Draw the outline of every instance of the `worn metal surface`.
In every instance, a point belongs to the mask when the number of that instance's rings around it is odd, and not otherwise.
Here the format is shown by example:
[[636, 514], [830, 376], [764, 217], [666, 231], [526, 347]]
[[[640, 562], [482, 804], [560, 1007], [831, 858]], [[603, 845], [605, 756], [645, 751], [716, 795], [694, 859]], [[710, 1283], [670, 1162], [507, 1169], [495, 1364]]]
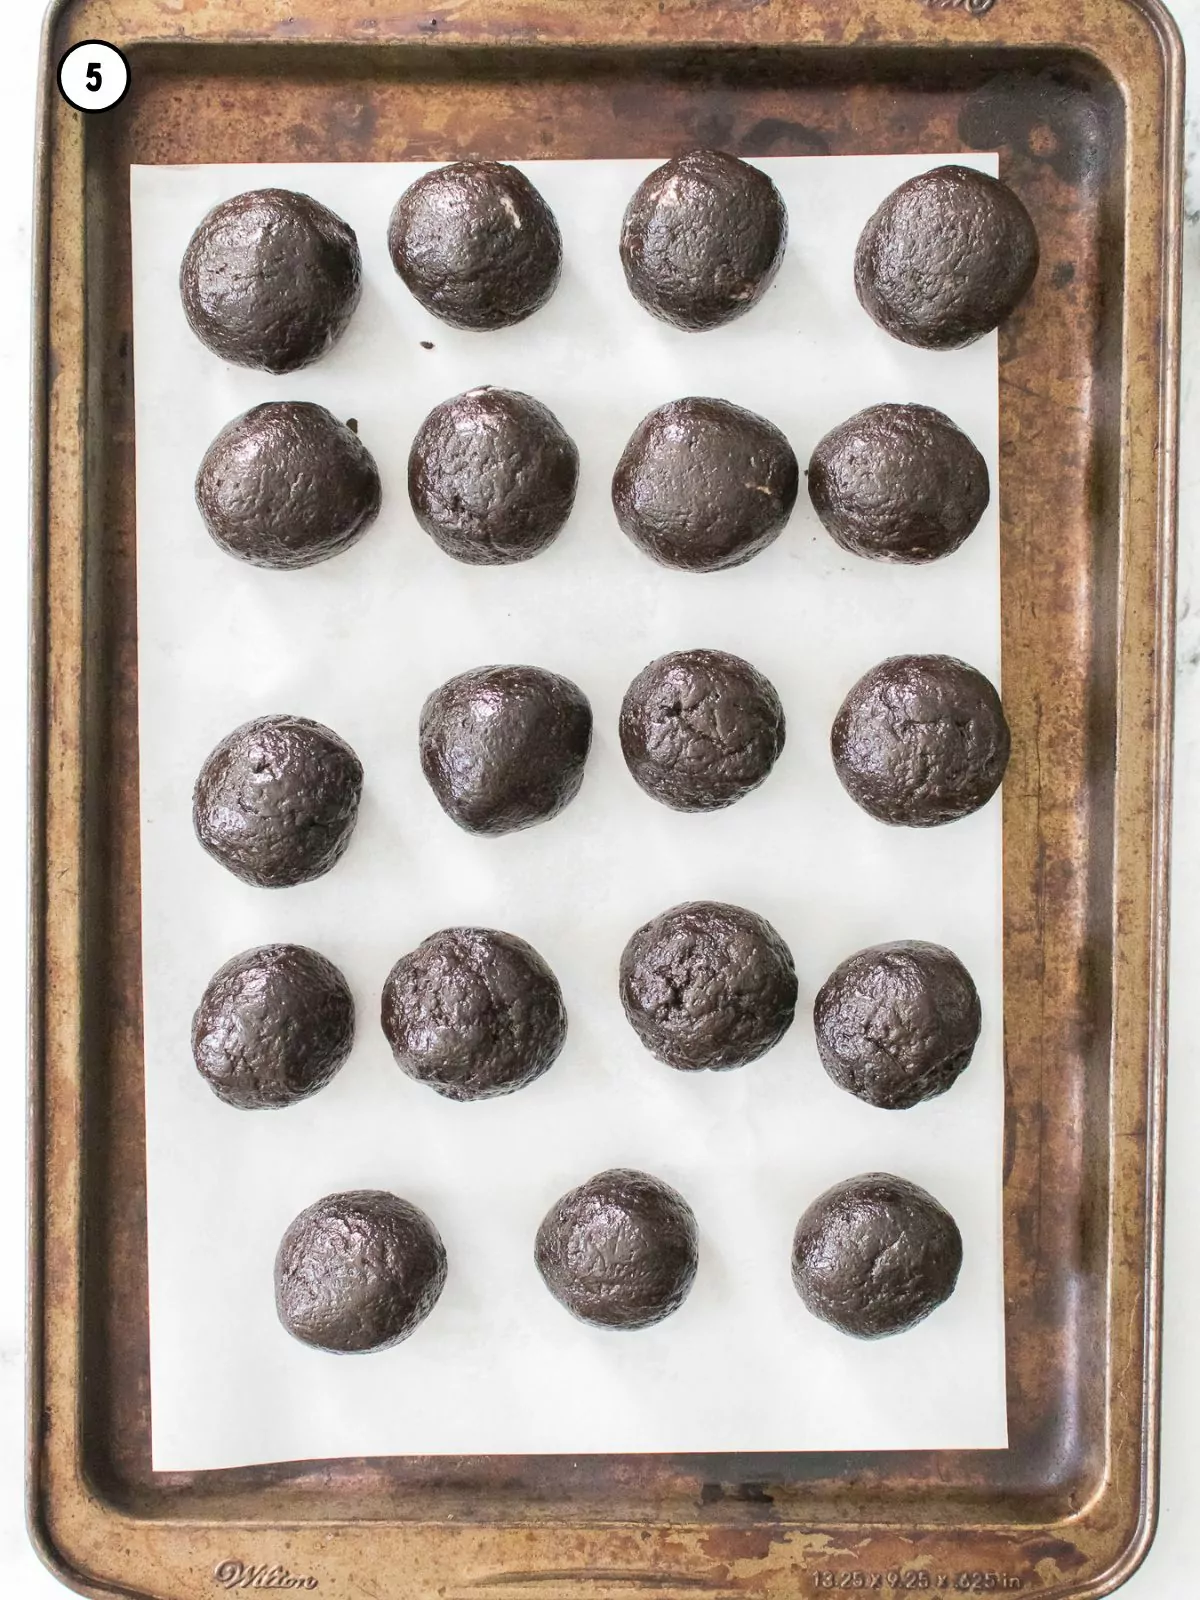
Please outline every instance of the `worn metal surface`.
[[[34, 908], [30, 1520], [39, 1547], [66, 1580], [85, 1590], [183, 1599], [302, 1578], [337, 1600], [717, 1594], [779, 1596], [830, 1588], [1094, 1596], [1116, 1585], [1149, 1543], [1155, 1502], [1180, 162], [1181, 56], [1173, 26], [1152, 0], [499, 0], [466, 0], [418, 13], [369, 0], [71, 0], [47, 21], [40, 224], [34, 550]], [[139, 162], [667, 155], [700, 141], [749, 155], [993, 149], [1038, 224], [1043, 262], [1035, 290], [1001, 335], [1003, 676], [1015, 748], [1004, 791], [1007, 1352], [1011, 1443], [1007, 1451], [826, 1455], [341, 1460], [189, 1475], [150, 1472], [141, 1043], [134, 500], [128, 165]], [[53, 92], [53, 65], [69, 42], [98, 36], [128, 51], [134, 86], [115, 112], [82, 118]]]

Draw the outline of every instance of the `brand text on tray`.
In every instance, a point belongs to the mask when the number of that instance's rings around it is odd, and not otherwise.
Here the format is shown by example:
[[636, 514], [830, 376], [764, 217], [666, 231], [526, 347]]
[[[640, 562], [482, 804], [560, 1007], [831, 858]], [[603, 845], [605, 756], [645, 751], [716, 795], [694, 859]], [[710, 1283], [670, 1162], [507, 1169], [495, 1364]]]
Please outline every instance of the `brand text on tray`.
[[265, 1590], [310, 1591], [318, 1588], [318, 1581], [315, 1577], [294, 1575], [278, 1564], [264, 1564], [255, 1565], [228, 1558], [218, 1563], [212, 1572], [216, 1584], [227, 1591], [242, 1590]]

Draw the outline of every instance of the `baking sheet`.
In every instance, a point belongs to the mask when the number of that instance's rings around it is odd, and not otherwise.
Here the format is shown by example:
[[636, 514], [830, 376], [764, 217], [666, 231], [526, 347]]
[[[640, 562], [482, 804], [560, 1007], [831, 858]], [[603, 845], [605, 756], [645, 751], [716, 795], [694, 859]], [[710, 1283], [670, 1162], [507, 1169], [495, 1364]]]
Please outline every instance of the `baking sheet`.
[[[845, 556], [821, 530], [804, 496], [780, 540], [742, 569], [706, 577], [660, 570], [622, 537], [607, 500], [610, 472], [632, 428], [651, 406], [688, 393], [719, 395], [763, 413], [786, 431], [803, 465], [819, 435], [859, 407], [885, 399], [933, 403], [965, 427], [997, 474], [996, 339], [948, 355], [909, 350], [878, 331], [854, 301], [851, 262], [860, 225], [894, 184], [945, 157], [762, 159], [788, 203], [792, 236], [778, 280], [755, 312], [722, 330], [691, 336], [655, 323], [628, 296], [614, 248], [626, 199], [655, 161], [522, 163], [556, 212], [564, 237], [564, 280], [546, 308], [520, 327], [484, 336], [451, 330], [422, 311], [392, 273], [384, 239], [390, 205], [425, 164], [132, 169], [138, 500], [140, 740], [153, 1464], [160, 1471], [334, 1455], [1003, 1447], [1005, 1441], [1001, 1210], [1002, 1091], [999, 803], [941, 830], [887, 830], [843, 794], [828, 757], [828, 727], [844, 692], [862, 671], [895, 651], [949, 651], [1000, 679], [996, 501], [962, 550], [927, 569], [893, 568]], [[190, 335], [177, 298], [178, 263], [194, 225], [221, 198], [269, 183], [305, 190], [356, 228], [366, 267], [363, 301], [341, 344], [307, 372], [277, 377], [224, 365]], [[532, 941], [559, 975], [571, 1018], [567, 1046], [551, 1073], [516, 1096], [455, 1106], [398, 1073], [378, 1026], [378, 993], [393, 961], [439, 925], [501, 926]], [[210, 439], [231, 416], [266, 398], [313, 399], [357, 421], [385, 485], [381, 518], [355, 550], [303, 573], [261, 573], [230, 560], [208, 539], [191, 497], [195, 469]], [[623, 1017], [614, 981], [620, 949], [636, 925], [680, 899], [732, 899], [767, 915], [792, 946], [801, 982], [796, 1025], [768, 1057], [729, 1074], [677, 1075], [645, 1054]], [[529, 391], [553, 408], [581, 448], [580, 494], [570, 524], [549, 552], [513, 568], [471, 569], [445, 558], [415, 524], [405, 496], [406, 451], [423, 416], [439, 400], [485, 381]], [[448, 822], [420, 777], [414, 730], [424, 695], [456, 671], [520, 660], [568, 674], [591, 697], [597, 731], [581, 796], [553, 822], [505, 839], [471, 839]], [[316, 716], [351, 741], [368, 774], [359, 826], [345, 859], [323, 880], [282, 892], [243, 886], [204, 855], [191, 834], [190, 787], [208, 749], [236, 723], [273, 710]], [[270, 1270], [279, 1236], [296, 1211], [326, 1192], [389, 1187], [426, 1208], [446, 1240], [451, 1273], [439, 1306], [411, 1339], [387, 1353], [339, 1358], [299, 1346], [276, 1323]], [[955, 948], [980, 986], [985, 1027], [971, 1067], [947, 1097], [905, 1113], [878, 1112], [837, 1090], [819, 1068], [809, 1018], [813, 994], [838, 959], [865, 944], [909, 936]], [[803, 1207], [831, 1181], [881, 1167], [921, 1182], [953, 1210], [964, 1235], [964, 1269], [953, 1299], [913, 1332], [872, 1344], [851, 1341], [807, 1315], [789, 1283], [790, 1234]], [[190, 1061], [189, 1018], [211, 972], [234, 952], [271, 939], [311, 943], [345, 971], [359, 1004], [359, 1039], [344, 1071], [314, 1099], [279, 1113], [241, 1114], [213, 1098]], [[683, 817], [646, 798], [626, 774], [615, 732], [620, 699], [634, 673], [662, 652], [698, 644], [737, 651], [772, 678], [788, 711], [788, 744], [769, 782], [725, 813]], [[537, 1221], [562, 1190], [609, 1165], [641, 1166], [679, 1187], [701, 1224], [701, 1273], [683, 1309], [658, 1327], [625, 1336], [576, 1324], [543, 1289], [531, 1259]], [[995, 173], [989, 156], [955, 157]]]

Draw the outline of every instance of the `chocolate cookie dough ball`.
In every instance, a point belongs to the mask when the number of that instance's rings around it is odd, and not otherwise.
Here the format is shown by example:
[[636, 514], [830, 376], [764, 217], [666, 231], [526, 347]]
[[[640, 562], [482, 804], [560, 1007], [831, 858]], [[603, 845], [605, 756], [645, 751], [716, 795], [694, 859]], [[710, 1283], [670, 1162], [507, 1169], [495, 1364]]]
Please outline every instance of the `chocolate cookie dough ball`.
[[355, 433], [318, 404], [291, 401], [261, 403], [224, 426], [206, 452], [196, 478], [195, 499], [210, 534], [222, 550], [254, 566], [275, 569], [299, 569], [322, 561], [352, 546], [374, 521], [380, 506], [382, 488], [374, 459]]
[[471, 565], [495, 565], [523, 561], [539, 553], [555, 539], [571, 512], [577, 487], [579, 458], [576, 446], [547, 407], [526, 394], [492, 387], [476, 388], [438, 405], [425, 419], [413, 443], [408, 462], [409, 497], [419, 524], [448, 555]]
[[381, 1022], [397, 1064], [405, 1073], [454, 1101], [474, 1101], [511, 1093], [544, 1074], [560, 1054], [566, 1037], [567, 1017], [558, 981], [536, 949], [512, 934], [484, 928], [458, 927], [437, 931], [395, 964], [384, 985]]
[[539, 1272], [553, 1296], [578, 1319], [590, 1324], [617, 1329], [639, 1329], [661, 1321], [679, 1308], [692, 1286], [698, 1266], [698, 1230], [692, 1210], [678, 1192], [652, 1175], [625, 1169], [604, 1171], [560, 1198], [542, 1221], [536, 1238], [535, 1259]]
[[415, 1205], [388, 1192], [365, 1190], [329, 1195], [300, 1213], [285, 1231], [275, 1260], [276, 1310], [285, 1329], [304, 1344], [333, 1352], [360, 1352], [387, 1348], [409, 1337], [432, 1310], [446, 1282], [447, 1260], [442, 1240], [430, 1219]]
[[198, 841], [210, 855], [242, 881], [267, 889], [305, 883], [328, 872], [345, 852], [355, 825], [363, 785], [363, 769], [353, 750], [329, 728], [307, 718], [284, 714], [259, 717], [236, 728], [215, 747], [203, 764], [193, 792], [193, 822]]
[[553, 213], [533, 184], [517, 168], [500, 162], [468, 160], [446, 165], [419, 178], [404, 192], [391, 214], [387, 239], [393, 266], [413, 296], [430, 312], [455, 328], [483, 331], [511, 326], [528, 317], [549, 299], [559, 280], [561, 268], [561, 238]]
[[193, 1018], [191, 1040], [196, 1067], [215, 1094], [225, 1103], [243, 1109], [278, 1108], [306, 1099], [328, 1083], [348, 1058], [354, 1038], [355, 1011], [351, 992], [340, 970], [320, 953], [299, 944], [272, 944], [245, 951], [226, 962], [210, 980]]
[[893, 825], [929, 827], [959, 819], [984, 806], [1000, 785], [1009, 759], [1010, 735], [998, 693], [986, 677], [961, 661], [941, 655], [906, 655], [888, 658], [863, 676], [847, 695], [832, 726], [831, 747], [837, 774], [850, 796], [874, 818]]
[[908, 1330], [946, 1301], [954, 1290], [962, 1262], [962, 1241], [956, 1222], [934, 1197], [914, 1183], [885, 1173], [870, 1173], [837, 1184], [818, 1197], [802, 1215], [793, 1238], [792, 1275], [798, 1294], [810, 1312], [846, 1334], [871, 1339]]
[[692, 397], [667, 403], [646, 416], [633, 433], [617, 465], [612, 484], [613, 505], [622, 530], [640, 548], [662, 565], [697, 572], [711, 572], [743, 564], [773, 542], [785, 526], [796, 500], [799, 480], [798, 463], [784, 435], [770, 421], [724, 400]]
[[840, 964], [821, 987], [813, 1008], [818, 1053], [832, 1081], [867, 1103], [886, 1109], [906, 1109], [947, 1092], [969, 1064], [981, 1027], [980, 999], [970, 974], [949, 948], [921, 941], [896, 941], [861, 950]]
[[685, 330], [709, 330], [743, 315], [760, 300], [774, 278], [783, 258], [787, 235], [787, 212], [778, 191], [764, 172], [733, 156], [709, 149], [696, 149], [670, 160], [652, 172], [637, 189], [625, 212], [620, 244], [621, 261], [630, 292], [644, 308], [663, 321]]
[[592, 717], [589, 701], [569, 679], [532, 666], [482, 667], [454, 677], [430, 695], [422, 708], [419, 731], [422, 772], [446, 814], [467, 832], [496, 836], [525, 828], [557, 815], [578, 794], [591, 741]]
[[361, 260], [355, 232], [334, 213], [305, 194], [275, 187], [239, 194], [212, 209], [193, 234], [181, 262], [180, 287], [184, 312], [196, 336], [210, 349], [230, 362], [282, 375], [315, 362], [343, 334], [361, 296]]
[[855, 289], [865, 310], [885, 331], [903, 342], [928, 349], [947, 350], [965, 346], [997, 327], [1023, 299], [1036, 276], [1039, 254], [1037, 236], [1029, 214], [1013, 190], [998, 180], [968, 167], [947, 165], [910, 179], [890, 194], [870, 219], [859, 240], [855, 260]]
[[792, 1023], [799, 988], [791, 953], [780, 935], [764, 918], [737, 905], [700, 901], [678, 905], [638, 928], [626, 945], [620, 961], [620, 993], [626, 1016], [646, 1048], [659, 1060], [680, 1071], [721, 1070], [744, 1066], [776, 1045]]
[[807, 472], [811, 502], [825, 528], [842, 548], [862, 556], [909, 564], [932, 561], [955, 551], [975, 529], [990, 500], [990, 485], [986, 462], [971, 440], [942, 412], [917, 404], [883, 404], [864, 409], [827, 434], [815, 448]]
[[619, 739], [628, 768], [645, 793], [679, 811], [708, 811], [729, 806], [764, 782], [783, 748], [786, 728], [783, 708], [773, 685], [746, 660], [720, 650], [698, 649], [673, 652], [649, 664], [632, 682], [622, 702]]

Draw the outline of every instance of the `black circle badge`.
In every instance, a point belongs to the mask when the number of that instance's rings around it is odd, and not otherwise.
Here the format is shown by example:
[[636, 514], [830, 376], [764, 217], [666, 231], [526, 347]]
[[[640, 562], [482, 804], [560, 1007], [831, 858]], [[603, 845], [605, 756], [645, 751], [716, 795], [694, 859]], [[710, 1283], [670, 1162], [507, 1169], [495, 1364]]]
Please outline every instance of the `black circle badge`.
[[107, 111], [119, 103], [128, 91], [130, 80], [130, 68], [125, 55], [113, 45], [99, 40], [88, 40], [75, 45], [64, 54], [59, 63], [57, 77], [60, 93], [71, 106], [86, 113]]

